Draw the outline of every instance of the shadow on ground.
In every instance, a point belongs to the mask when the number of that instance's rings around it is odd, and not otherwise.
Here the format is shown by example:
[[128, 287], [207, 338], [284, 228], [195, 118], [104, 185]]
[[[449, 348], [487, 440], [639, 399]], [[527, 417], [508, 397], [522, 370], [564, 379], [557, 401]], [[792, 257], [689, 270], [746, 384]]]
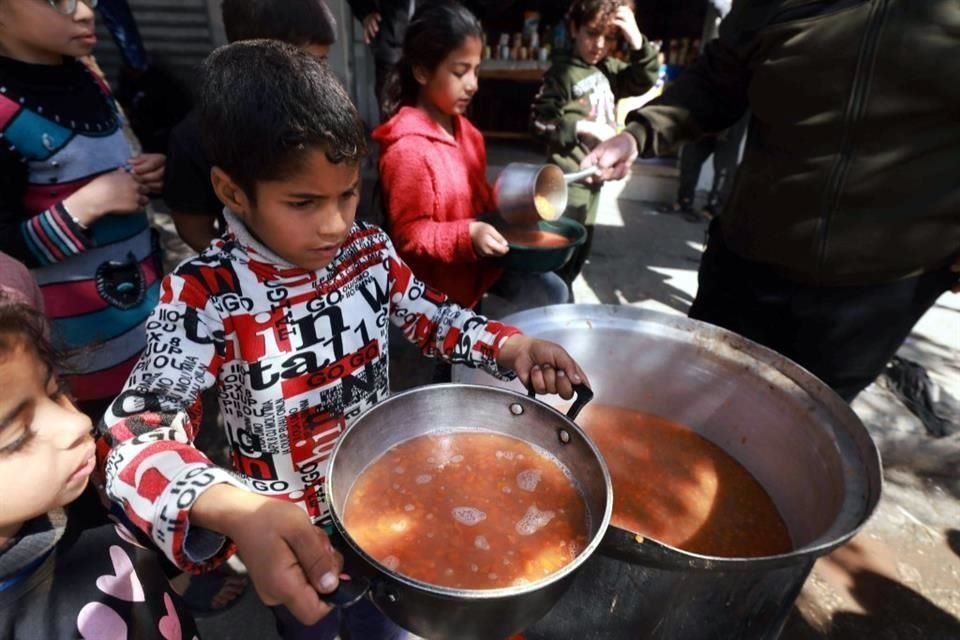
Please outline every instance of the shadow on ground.
[[684, 277], [694, 278], [700, 263], [706, 227], [705, 223], [684, 221], [679, 224], [677, 215], [659, 213], [652, 202], [620, 207], [623, 226], [615, 226], [603, 223], [605, 217], [601, 212], [600, 221], [596, 228], [591, 258], [583, 269], [582, 276], [601, 304], [635, 303], [653, 300], [685, 315], [693, 301], [690, 293], [670, 283], [677, 272], [687, 272]]

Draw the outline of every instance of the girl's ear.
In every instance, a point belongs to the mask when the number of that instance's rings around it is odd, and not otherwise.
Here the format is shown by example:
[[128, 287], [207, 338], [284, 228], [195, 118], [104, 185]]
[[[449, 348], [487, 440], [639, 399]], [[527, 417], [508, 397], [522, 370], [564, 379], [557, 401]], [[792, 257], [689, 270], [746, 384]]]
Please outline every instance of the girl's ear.
[[420, 86], [425, 86], [429, 81], [432, 74], [429, 70], [424, 67], [420, 65], [416, 65], [412, 67], [412, 71], [414, 78]]
[[243, 189], [232, 180], [228, 174], [215, 165], [211, 170], [211, 180], [213, 188], [219, 200], [232, 211], [242, 217], [246, 215], [250, 208], [250, 201]]

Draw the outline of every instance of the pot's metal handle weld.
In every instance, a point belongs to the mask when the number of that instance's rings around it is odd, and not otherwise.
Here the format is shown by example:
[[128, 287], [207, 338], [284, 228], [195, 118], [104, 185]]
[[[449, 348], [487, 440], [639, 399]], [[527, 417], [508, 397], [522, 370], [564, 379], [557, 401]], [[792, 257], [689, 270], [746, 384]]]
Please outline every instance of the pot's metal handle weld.
[[344, 609], [349, 608], [364, 598], [371, 589], [371, 581], [363, 576], [349, 580], [341, 580], [338, 587], [334, 592], [327, 594], [318, 594], [321, 600], [325, 603], [333, 607]]
[[[576, 397], [573, 403], [566, 414], [569, 419], [575, 420], [584, 407], [594, 398], [594, 393], [587, 385], [583, 383], [573, 385], [573, 387]], [[528, 396], [532, 399], [536, 398], [536, 392], [532, 387], [528, 389]]]

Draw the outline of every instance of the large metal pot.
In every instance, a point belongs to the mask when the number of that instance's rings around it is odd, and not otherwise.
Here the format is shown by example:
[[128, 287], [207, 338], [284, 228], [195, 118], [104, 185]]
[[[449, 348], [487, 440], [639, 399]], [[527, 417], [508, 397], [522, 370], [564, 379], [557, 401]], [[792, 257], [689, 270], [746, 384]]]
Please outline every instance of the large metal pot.
[[[570, 584], [576, 572], [597, 548], [608, 526], [612, 505], [612, 490], [609, 474], [598, 450], [570, 418], [543, 403], [519, 393], [485, 386], [448, 384], [422, 387], [392, 396], [357, 419], [341, 437], [330, 459], [327, 480], [328, 499], [335, 525], [345, 542], [343, 551], [353, 565], [363, 567], [361, 577], [371, 581], [370, 597], [379, 609], [404, 628], [431, 640], [493, 640], [510, 636], [534, 623], [552, 608]], [[586, 549], [571, 564], [542, 580], [524, 586], [484, 590], [446, 588], [421, 582], [391, 570], [367, 554], [353, 539], [341, 522], [345, 501], [356, 478], [372, 462], [396, 444], [427, 433], [462, 428], [489, 430], [519, 438], [552, 454], [570, 470], [583, 495], [590, 519]], [[430, 554], [429, 546], [424, 544], [424, 553]]]
[[[849, 540], [870, 517], [881, 495], [879, 454], [862, 424], [846, 403], [807, 371], [778, 354], [730, 332], [689, 319], [626, 306], [562, 305], [525, 311], [503, 319], [531, 335], [559, 342], [577, 359], [589, 375], [599, 403], [643, 411], [685, 424], [741, 462], [767, 490], [786, 522], [796, 549], [789, 554], [751, 559], [709, 557], [690, 553], [610, 527], [599, 552], [592, 557], [571, 589], [552, 612], [525, 634], [529, 640], [571, 638], [605, 640], [652, 638], [680, 640], [777, 638], [815, 559]], [[453, 379], [460, 381], [482, 381], [472, 371], [457, 367]]]

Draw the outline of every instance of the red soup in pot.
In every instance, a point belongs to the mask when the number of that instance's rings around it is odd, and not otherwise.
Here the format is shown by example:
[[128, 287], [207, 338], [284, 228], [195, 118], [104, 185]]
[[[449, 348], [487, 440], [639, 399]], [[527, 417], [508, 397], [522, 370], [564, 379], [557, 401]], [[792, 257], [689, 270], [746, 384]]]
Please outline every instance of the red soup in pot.
[[681, 424], [632, 410], [591, 403], [584, 408], [577, 421], [598, 446], [608, 466], [614, 487], [614, 505], [611, 524], [693, 553], [723, 557], [756, 557], [789, 552], [793, 548], [789, 532], [774, 502], [750, 472], [720, 448]]
[[514, 586], [542, 579], [573, 561], [586, 546], [588, 529], [587, 507], [568, 471], [555, 458], [521, 440], [497, 433], [463, 430], [419, 436], [392, 447], [362, 472], [348, 494], [342, 520], [351, 537], [370, 555], [390, 569], [430, 584], [455, 588], [486, 589]]

